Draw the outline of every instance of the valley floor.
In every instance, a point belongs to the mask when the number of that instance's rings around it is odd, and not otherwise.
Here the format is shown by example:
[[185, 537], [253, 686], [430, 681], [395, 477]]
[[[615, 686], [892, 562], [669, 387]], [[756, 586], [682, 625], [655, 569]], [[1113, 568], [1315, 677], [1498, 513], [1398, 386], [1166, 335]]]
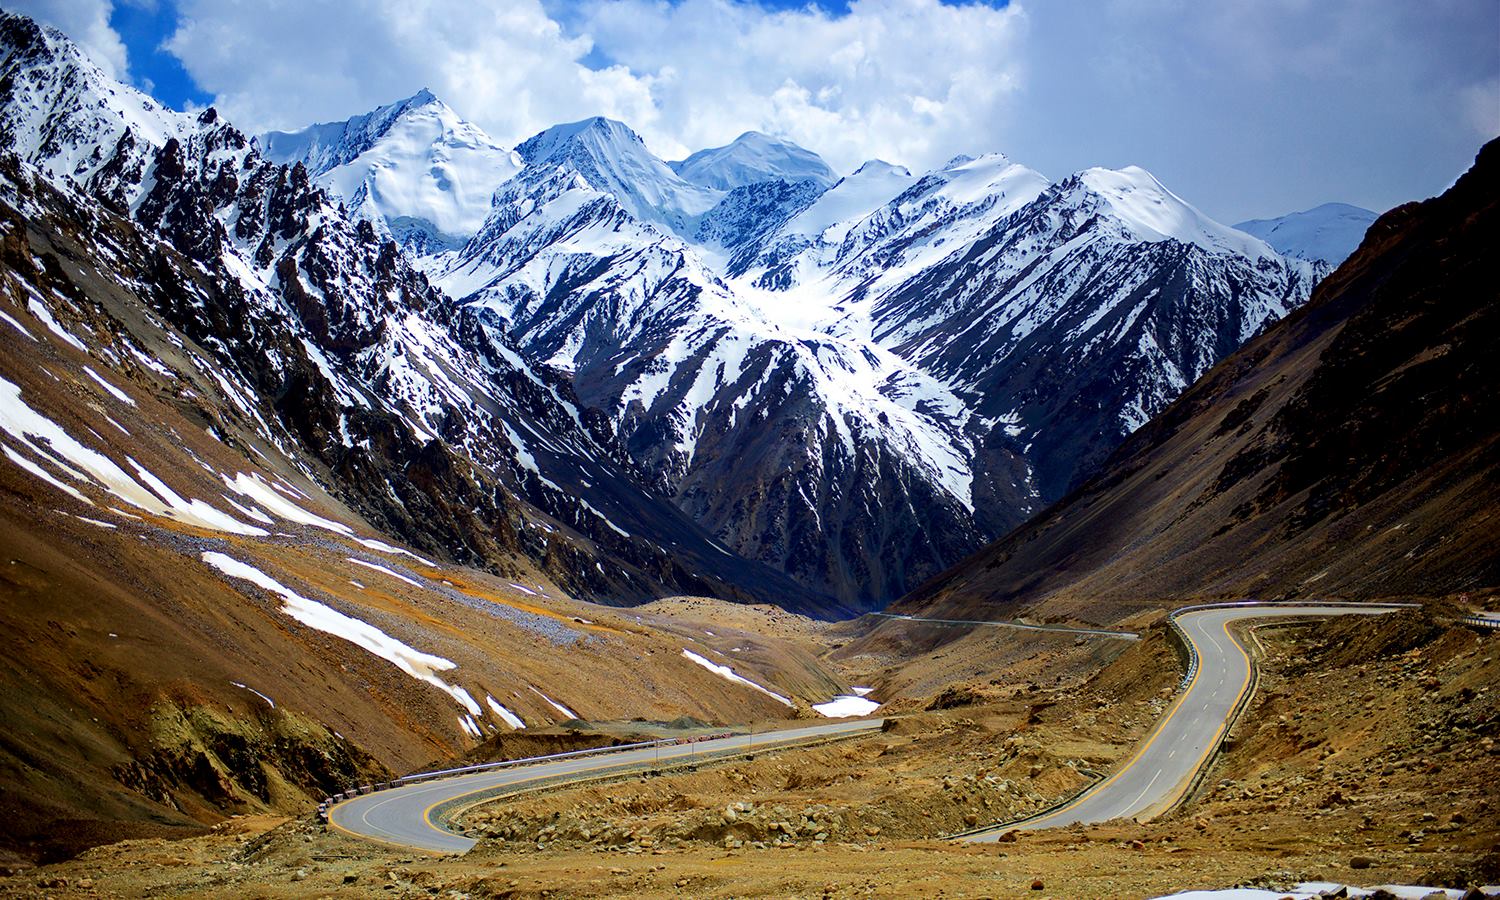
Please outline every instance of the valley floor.
[[208, 835], [177, 841], [143, 840], [98, 847], [69, 862], [15, 872], [0, 881], [0, 896], [139, 896], [750, 897], [1152, 897], [1178, 890], [1254, 884], [1283, 889], [1302, 881], [1463, 885], [1500, 882], [1500, 849], [1493, 786], [1500, 772], [1497, 635], [1436, 623], [1430, 613], [1416, 610], [1377, 622], [1332, 622], [1257, 630], [1253, 639], [1264, 655], [1258, 694], [1192, 804], [1154, 824], [1117, 823], [1017, 834], [1015, 840], [982, 846], [954, 844], [941, 837], [982, 821], [1019, 814], [1076, 790], [1088, 771], [1108, 770], [1150, 726], [1176, 681], [1169, 651], [1156, 630], [1090, 678], [1068, 668], [1054, 686], [1010, 671], [911, 703], [887, 733], [815, 748], [761, 755], [681, 774], [554, 791], [480, 807], [466, 820], [482, 842], [465, 857], [430, 858], [331, 835], [310, 819], [233, 818]]

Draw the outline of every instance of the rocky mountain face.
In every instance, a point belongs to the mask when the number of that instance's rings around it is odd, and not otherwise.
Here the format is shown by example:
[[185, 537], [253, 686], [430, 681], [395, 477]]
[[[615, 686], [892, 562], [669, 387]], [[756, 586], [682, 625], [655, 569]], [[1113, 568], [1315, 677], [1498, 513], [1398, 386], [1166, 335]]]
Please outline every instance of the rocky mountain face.
[[962, 434], [950, 424], [963, 412], [941, 385], [877, 348], [827, 335], [796, 333], [736, 295], [683, 239], [637, 217], [611, 188], [625, 173], [600, 174], [612, 161], [640, 153], [639, 138], [600, 122], [575, 134], [539, 136], [521, 146], [529, 166], [498, 191], [490, 219], [438, 279], [452, 294], [501, 318], [523, 350], [569, 372], [583, 402], [608, 410], [631, 453], [684, 508], [729, 547], [853, 604], [872, 605], [981, 539], [969, 520]]
[[[257, 138], [243, 153], [300, 165], [307, 181], [340, 197], [353, 220], [367, 222], [376, 245], [395, 237], [413, 266], [455, 302], [424, 300], [427, 322], [462, 354], [501, 361], [546, 383], [585, 428], [613, 464], [635, 471], [726, 549], [791, 577], [799, 604], [822, 594], [854, 609], [876, 607], [1019, 523], [1074, 485], [1125, 438], [1228, 352], [1305, 300], [1321, 269], [1206, 218], [1142, 170], [1090, 170], [1057, 182], [1001, 156], [961, 157], [922, 176], [875, 159], [841, 180], [811, 151], [755, 132], [669, 165], [622, 123], [596, 118], [549, 128], [508, 152], [426, 91], [351, 120]], [[123, 135], [144, 150], [47, 147], [32, 158], [123, 197], [170, 135], [185, 137], [203, 127], [131, 99], [130, 127], [79, 120], [78, 132]], [[329, 357], [332, 373], [377, 352], [368, 335]], [[535, 443], [519, 432], [510, 468], [526, 484]], [[532, 493], [610, 478], [577, 476], [572, 483], [547, 471], [530, 480]], [[634, 539], [643, 527], [617, 504], [602, 515]], [[467, 458], [488, 468], [485, 446], [515, 446], [505, 440], [468, 439]], [[131, 176], [96, 177], [105, 162]]]
[[[874, 607], [1009, 529], [1069, 489], [1127, 436], [1229, 351], [1306, 299], [1321, 270], [1311, 261], [1283, 257], [1263, 242], [1212, 221], [1141, 170], [1089, 170], [1057, 183], [1000, 155], [960, 157], [924, 176], [875, 159], [839, 180], [807, 149], [753, 133], [675, 164], [662, 163], [624, 124], [598, 118], [551, 128], [516, 147], [523, 167], [498, 185], [484, 222], [457, 251], [406, 245], [437, 284], [461, 303], [497, 316], [524, 354], [567, 372], [582, 402], [603, 411], [656, 486], [727, 546], [855, 607]], [[359, 133], [392, 117], [378, 110], [345, 129]]]
[[1144, 605], [1163, 608], [1187, 601], [1232, 598], [1362, 598], [1480, 594], [1500, 588], [1500, 548], [1493, 539], [1500, 486], [1500, 414], [1495, 392], [1500, 309], [1493, 247], [1500, 238], [1500, 141], [1484, 146], [1473, 168], [1441, 197], [1392, 209], [1371, 225], [1358, 250], [1318, 287], [1310, 302], [1228, 357], [1127, 440], [1086, 485], [986, 550], [917, 589], [897, 607], [903, 612], [979, 618], [1017, 614], [1116, 622]]
[[150, 277], [120, 271], [119, 278], [139, 280], [150, 309], [206, 349], [230, 405], [254, 423], [259, 438], [316, 477], [375, 525], [427, 552], [478, 566], [502, 566], [515, 555], [543, 563], [575, 595], [612, 603], [637, 602], [666, 592], [775, 597], [793, 605], [818, 602], [786, 578], [725, 551], [669, 504], [640, 486], [645, 482], [603, 418], [579, 404], [565, 378], [525, 361], [485, 309], [455, 306], [367, 221], [349, 217], [302, 166], [272, 164], [246, 137], [209, 110], [196, 118], [171, 113], [131, 89], [110, 82], [64, 38], [11, 15], [3, 23], [5, 77], [0, 142], [11, 155], [13, 189], [32, 182], [30, 165], [65, 183], [64, 194], [28, 187], [31, 201], [90, 230], [103, 260], [119, 258], [90, 202], [100, 202], [192, 263], [153, 254], [111, 263], [150, 271]]

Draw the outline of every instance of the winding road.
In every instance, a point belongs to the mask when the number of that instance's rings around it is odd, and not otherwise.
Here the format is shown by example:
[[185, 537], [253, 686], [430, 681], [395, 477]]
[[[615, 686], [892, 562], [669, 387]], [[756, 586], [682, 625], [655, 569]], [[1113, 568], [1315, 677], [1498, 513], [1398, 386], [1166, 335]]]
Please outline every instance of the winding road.
[[493, 769], [420, 782], [358, 796], [335, 805], [329, 809], [329, 827], [353, 836], [438, 854], [465, 854], [477, 841], [446, 829], [434, 819], [434, 810], [493, 793], [524, 789], [561, 781], [574, 781], [718, 756], [841, 737], [882, 728], [884, 719], [839, 721], [760, 734], [738, 735], [686, 744], [649, 747], [539, 762], [528, 765]]
[[[1186, 685], [1132, 756], [1108, 777], [1063, 806], [1030, 819], [964, 834], [962, 840], [988, 842], [1015, 828], [1038, 829], [1121, 818], [1146, 820], [1180, 803], [1219, 746], [1235, 712], [1252, 687], [1254, 670], [1250, 655], [1230, 631], [1232, 624], [1253, 619], [1383, 614], [1402, 606], [1315, 604], [1297, 605], [1240, 603], [1188, 608], [1173, 614], [1197, 657]], [[434, 853], [465, 853], [476, 841], [442, 827], [442, 809], [482, 801], [484, 796], [707, 758], [839, 737], [881, 728], [884, 719], [841, 721], [752, 735], [738, 735], [688, 744], [656, 746], [541, 761], [425, 780], [344, 800], [328, 809], [330, 827], [353, 836]], [[1136, 635], [1099, 630], [1089, 633], [1131, 639]], [[1082, 630], [1042, 626], [1039, 630]]]
[[1180, 802], [1219, 745], [1242, 698], [1251, 689], [1253, 666], [1249, 653], [1231, 633], [1231, 624], [1253, 619], [1388, 613], [1402, 606], [1347, 605], [1269, 605], [1237, 604], [1194, 609], [1176, 614], [1176, 620], [1196, 652], [1199, 661], [1187, 685], [1130, 758], [1110, 776], [1058, 810], [1021, 822], [965, 835], [967, 841], [991, 842], [1013, 828], [1038, 829], [1104, 821], [1117, 818], [1145, 820], [1163, 813]]

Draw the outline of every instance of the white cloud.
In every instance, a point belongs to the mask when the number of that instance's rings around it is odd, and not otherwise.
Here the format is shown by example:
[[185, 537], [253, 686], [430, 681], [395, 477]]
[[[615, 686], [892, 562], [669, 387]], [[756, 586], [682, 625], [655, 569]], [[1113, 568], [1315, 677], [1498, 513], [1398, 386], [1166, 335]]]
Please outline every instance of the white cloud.
[[1472, 85], [1463, 91], [1463, 100], [1466, 118], [1474, 133], [1480, 140], [1488, 140], [1500, 136], [1500, 76]]
[[999, 9], [974, 1], [949, 6], [936, 0], [854, 0], [842, 16], [805, 8], [771, 12], [748, 0], [504, 0], [263, 0], [259, 3], [179, 0], [182, 24], [168, 46], [229, 117], [252, 131], [348, 117], [428, 87], [503, 143], [515, 143], [552, 124], [603, 114], [629, 123], [665, 159], [726, 142], [748, 128], [787, 136], [823, 154], [841, 171], [873, 156], [923, 169], [958, 154], [1000, 150], [1056, 178], [1089, 165], [1142, 164], [1212, 215], [1231, 222], [1341, 199], [1378, 209], [1438, 191], [1471, 161], [1480, 136], [1496, 131], [1500, 9], [1490, 0], [1118, 0], [1036, 0]]
[[563, 35], [534, 0], [490, 4], [443, 0], [284, 0], [259, 4], [231, 4], [213, 0], [184, 0], [179, 4], [180, 26], [167, 45], [226, 115], [250, 129], [297, 128], [312, 121], [341, 119], [429, 87], [468, 116], [506, 137], [558, 113], [591, 112], [625, 113], [628, 109], [600, 109], [611, 101], [585, 83], [587, 72], [573, 61], [589, 50], [588, 41]]
[[[748, 128], [782, 134], [826, 154], [837, 168], [850, 169], [872, 155], [920, 166], [942, 162], [957, 141], [976, 151], [988, 148], [983, 129], [1015, 82], [1010, 60], [1023, 15], [978, 4], [952, 8], [933, 0], [857, 0], [843, 17], [808, 9], [770, 13], [750, 4], [720, 0], [688, 0], [675, 4], [628, 0], [574, 8], [566, 32], [536, 0], [492, 4], [450, 0], [376, 0], [280, 2], [254, 7], [211, 0], [182, 0], [180, 29], [168, 45], [226, 115], [250, 129], [296, 128], [314, 121], [341, 119], [428, 87], [503, 143], [515, 143], [552, 124], [602, 114], [625, 121], [642, 134], [655, 152], [668, 158], [729, 140]], [[596, 48], [613, 64], [605, 66], [589, 56]]]
[[113, 5], [109, 0], [6, 0], [4, 6], [8, 11], [22, 14], [60, 29], [81, 46], [106, 73], [118, 80], [126, 80], [128, 69], [126, 49], [118, 34], [109, 24], [109, 15]]
[[769, 13], [754, 5], [723, 0], [685, 0], [679, 3], [595, 3], [582, 17], [582, 25], [607, 55], [635, 72], [653, 73], [656, 117], [642, 126], [673, 156], [727, 142], [747, 128], [785, 135], [826, 155], [837, 170], [848, 171], [872, 156], [924, 168], [939, 164], [963, 148], [975, 153], [993, 148], [994, 127], [1016, 84], [1016, 46], [1025, 25], [1018, 8], [996, 9], [980, 4], [949, 6], [933, 0], [855, 0], [846, 15], [832, 16], [813, 8]]

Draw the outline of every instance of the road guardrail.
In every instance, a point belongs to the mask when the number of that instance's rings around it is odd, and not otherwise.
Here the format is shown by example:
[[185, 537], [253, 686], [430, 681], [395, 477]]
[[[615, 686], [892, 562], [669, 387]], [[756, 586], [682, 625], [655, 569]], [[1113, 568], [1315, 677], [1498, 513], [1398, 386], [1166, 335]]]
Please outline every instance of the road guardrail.
[[355, 796], [440, 778], [496, 769], [539, 764], [562, 759], [651, 747], [677, 746], [736, 736], [736, 732], [724, 732], [686, 738], [668, 738], [651, 741], [614, 745], [508, 760], [416, 773], [384, 782], [353, 787], [324, 798], [316, 809], [320, 820], [327, 823], [329, 809], [337, 803]]

